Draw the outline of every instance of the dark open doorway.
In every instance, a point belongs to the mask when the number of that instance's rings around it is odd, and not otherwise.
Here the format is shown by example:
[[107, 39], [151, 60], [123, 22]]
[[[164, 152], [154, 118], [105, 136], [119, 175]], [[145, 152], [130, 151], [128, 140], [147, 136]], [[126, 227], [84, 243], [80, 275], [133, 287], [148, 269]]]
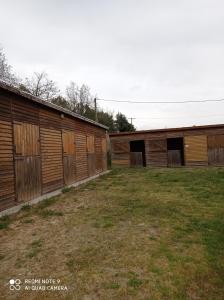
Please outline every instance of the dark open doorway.
[[184, 164], [184, 147], [183, 138], [168, 138], [167, 140], [167, 144], [168, 162], [168, 166], [173, 167], [179, 166], [183, 166]]
[[130, 156], [131, 166], [146, 166], [145, 151], [145, 145], [144, 140], [139, 140], [135, 141], [130, 141]]

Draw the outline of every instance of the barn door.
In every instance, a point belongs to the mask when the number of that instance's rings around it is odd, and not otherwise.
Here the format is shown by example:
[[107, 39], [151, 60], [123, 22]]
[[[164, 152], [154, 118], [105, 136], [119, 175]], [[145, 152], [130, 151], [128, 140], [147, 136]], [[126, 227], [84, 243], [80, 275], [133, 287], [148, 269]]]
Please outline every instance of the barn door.
[[93, 176], [95, 173], [95, 145], [94, 147], [95, 143], [95, 139], [94, 136], [87, 136], [87, 147], [88, 163], [88, 172], [89, 176]]
[[186, 136], [184, 139], [184, 143], [185, 161], [186, 165], [206, 165], [208, 164], [208, 160], [207, 141], [207, 136], [205, 135], [198, 135], [194, 136]]
[[28, 201], [37, 197], [41, 195], [41, 172], [40, 151], [39, 130], [39, 126], [31, 124], [25, 123], [16, 122], [14, 125], [14, 146], [15, 164], [16, 182], [17, 202], [23, 202]]
[[82, 180], [88, 177], [88, 167], [87, 148], [87, 138], [85, 134], [81, 133], [77, 133], [75, 137], [76, 143], [76, 163], [77, 181], [78, 181]]
[[159, 139], [149, 140], [148, 141], [146, 145], [147, 145], [147, 151], [146, 149], [147, 155], [147, 165], [154, 167], [166, 167], [167, 165], [167, 143], [166, 139], [162, 138]]
[[130, 163], [132, 167], [142, 167], [143, 165], [143, 156], [142, 152], [130, 152]]
[[42, 167], [42, 190], [44, 194], [53, 191], [62, 187], [64, 183], [63, 178], [63, 162], [62, 155], [63, 157], [62, 148], [62, 137], [61, 130], [58, 130], [49, 128], [41, 127], [40, 129], [41, 145]]
[[64, 173], [64, 180], [66, 185], [68, 185], [74, 183], [75, 179], [75, 141], [74, 132], [72, 131], [64, 131], [62, 132], [63, 148], [63, 153]]
[[218, 135], [216, 135], [208, 136], [208, 155], [209, 165], [215, 165], [219, 166], [220, 165], [224, 165], [224, 135], [222, 134]]
[[167, 154], [168, 164], [169, 167], [177, 167], [182, 165], [181, 150], [168, 150]]
[[111, 140], [112, 156], [112, 165], [114, 166], [125, 167], [129, 167], [130, 165], [130, 144], [128, 140]]

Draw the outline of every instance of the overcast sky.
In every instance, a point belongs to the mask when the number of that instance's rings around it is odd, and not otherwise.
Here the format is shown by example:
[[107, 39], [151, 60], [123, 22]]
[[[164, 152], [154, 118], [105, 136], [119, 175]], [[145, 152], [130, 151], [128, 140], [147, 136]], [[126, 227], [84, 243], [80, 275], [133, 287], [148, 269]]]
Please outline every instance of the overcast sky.
[[[84, 83], [89, 85], [93, 94], [97, 94], [99, 98], [110, 99], [144, 101], [156, 101], [216, 99], [224, 98], [224, 0], [109, 0], [60, 0], [19, 0], [0, 0], [1, 7], [0, 30], [0, 44], [4, 49], [9, 62], [13, 66], [13, 70], [22, 77], [30, 76], [33, 72], [45, 70], [52, 79], [56, 81], [62, 92], [71, 80], [79, 84]], [[173, 127], [204, 124], [224, 123], [224, 103], [178, 104], [129, 104], [109, 102], [99, 102], [101, 106], [116, 113], [120, 111], [128, 117], [136, 118], [133, 123], [139, 129]]]

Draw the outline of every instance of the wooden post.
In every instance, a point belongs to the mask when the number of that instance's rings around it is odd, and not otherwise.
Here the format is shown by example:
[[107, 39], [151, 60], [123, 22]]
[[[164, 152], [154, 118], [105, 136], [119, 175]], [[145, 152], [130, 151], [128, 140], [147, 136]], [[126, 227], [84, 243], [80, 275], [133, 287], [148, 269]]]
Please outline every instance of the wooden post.
[[132, 124], [133, 126], [132, 121], [135, 119], [137, 118], [127, 118], [131, 120], [131, 126]]

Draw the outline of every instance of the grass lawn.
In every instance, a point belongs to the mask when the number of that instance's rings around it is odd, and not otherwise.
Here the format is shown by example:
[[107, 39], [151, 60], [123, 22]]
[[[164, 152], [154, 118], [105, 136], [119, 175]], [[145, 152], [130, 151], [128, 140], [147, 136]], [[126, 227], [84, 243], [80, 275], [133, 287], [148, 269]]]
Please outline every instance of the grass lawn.
[[[78, 188], [63, 190], [63, 194], [32, 207], [26, 205], [18, 214], [0, 219], [0, 280], [1, 288], [0, 299], [81, 299], [86, 300], [109, 299], [179, 299], [224, 299], [224, 168], [172, 169], [115, 169], [109, 174]], [[10, 278], [50, 278], [60, 279], [62, 285], [67, 285], [68, 292], [44, 291], [10, 291], [7, 283]]]

